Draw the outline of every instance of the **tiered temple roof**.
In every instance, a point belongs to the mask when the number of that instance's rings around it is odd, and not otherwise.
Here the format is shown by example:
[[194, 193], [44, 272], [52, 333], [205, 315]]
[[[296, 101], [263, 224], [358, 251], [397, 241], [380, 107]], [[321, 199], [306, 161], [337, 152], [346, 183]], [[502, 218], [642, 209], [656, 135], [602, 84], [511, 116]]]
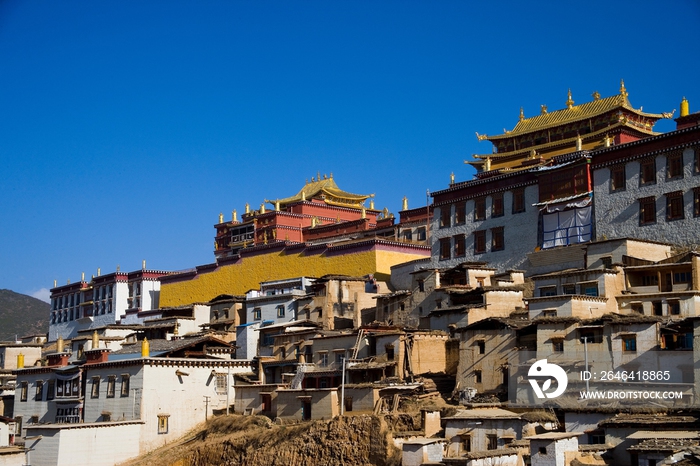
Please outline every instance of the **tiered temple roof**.
[[654, 114], [633, 108], [629, 101], [627, 91], [622, 81], [619, 94], [602, 99], [597, 92], [593, 94], [594, 101], [575, 106], [570, 91], [564, 109], [548, 112], [546, 106], [542, 106], [541, 114], [526, 119], [521, 108], [520, 119], [512, 131], [506, 131], [500, 135], [490, 136], [477, 134], [478, 140], [489, 140], [494, 146], [494, 152], [490, 154], [474, 154], [474, 160], [467, 162], [481, 172], [504, 172], [525, 169], [544, 164], [550, 159], [558, 155], [628, 142], [657, 134], [653, 130], [653, 126], [659, 119], [673, 117], [670, 113]]
[[349, 193], [340, 189], [335, 182], [332, 173], [329, 178], [324, 175], [323, 180], [319, 174], [318, 179], [307, 183], [296, 195], [275, 201], [267, 200], [266, 203], [277, 204], [281, 210], [287, 205], [306, 200], [318, 199], [324, 201], [328, 204], [339, 206], [361, 209], [365, 200], [373, 196]]

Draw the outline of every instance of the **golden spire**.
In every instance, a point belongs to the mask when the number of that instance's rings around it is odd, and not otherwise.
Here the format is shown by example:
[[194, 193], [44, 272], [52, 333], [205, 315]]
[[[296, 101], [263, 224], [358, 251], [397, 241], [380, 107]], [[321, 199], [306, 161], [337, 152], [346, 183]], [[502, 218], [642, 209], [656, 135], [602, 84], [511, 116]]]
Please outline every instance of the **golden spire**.
[[223, 217], [223, 213], [220, 212], [219, 215], [219, 219], [218, 223], [220, 224], [223, 223], [224, 219]]
[[98, 349], [99, 347], [99, 336], [96, 330], [93, 332], [92, 339], [92, 349]]
[[491, 158], [489, 157], [487, 157], [484, 164], [484, 171], [490, 171], [491, 169]]
[[142, 270], [146, 270], [146, 260], [144, 260], [146, 259], [142, 260]]
[[453, 185], [455, 182], [455, 176], [453, 172], [452, 172], [450, 176], [450, 185]]
[[245, 206], [245, 214], [249, 214], [250, 212], [250, 207], [249, 203], [246, 203]]
[[572, 100], [572, 96], [570, 88], [568, 91], [568, 97], [566, 103], [567, 108], [572, 108], [574, 104], [574, 101]]
[[53, 287], [56, 288], [57, 286], [57, 281], [55, 278]]
[[306, 195], [305, 191], [302, 190], [301, 196], [301, 200], [304, 201], [306, 201]]
[[233, 222], [237, 222], [238, 220], [237, 215], [237, 211], [234, 209], [232, 212], [232, 220]]
[[321, 179], [320, 171], [318, 171], [317, 174], [317, 180], [320, 181]]
[[680, 117], [688, 116], [689, 114], [689, 103], [685, 96], [683, 98], [680, 105]]
[[63, 336], [59, 336], [57, 340], [57, 353], [63, 353], [64, 351], [64, 341], [62, 337]]
[[620, 92], [621, 95], [626, 98], [628, 97], [628, 93], [625, 86], [624, 81], [625, 80], [621, 79]]
[[370, 203], [369, 207], [372, 211], [373, 209], [374, 211], [375, 207], [374, 199], [370, 199]]
[[525, 117], [524, 116], [524, 111], [522, 106], [521, 105], [519, 117], [519, 121], [523, 121]]
[[81, 281], [85, 281], [85, 274], [83, 271], [81, 274]]
[[266, 213], [265, 207], [265, 203], [262, 203], [260, 207], [260, 214], [262, 214]]
[[280, 209], [280, 205], [279, 200], [276, 200], [275, 203], [275, 211], [279, 211]]
[[101, 268], [98, 268], [97, 271], [97, 275], [98, 277], [101, 276]]
[[408, 200], [406, 196], [404, 196], [402, 200], [402, 209], [403, 211], [408, 210]]
[[361, 218], [364, 219], [366, 218], [366, 208], [363, 206], [361, 210]]
[[541, 105], [541, 115], [547, 114], [548, 110], [547, 105]]

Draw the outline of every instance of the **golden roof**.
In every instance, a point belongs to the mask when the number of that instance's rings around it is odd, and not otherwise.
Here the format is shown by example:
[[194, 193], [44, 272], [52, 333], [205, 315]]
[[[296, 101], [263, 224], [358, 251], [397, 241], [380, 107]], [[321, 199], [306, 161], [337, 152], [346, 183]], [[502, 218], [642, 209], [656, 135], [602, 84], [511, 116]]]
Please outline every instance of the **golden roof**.
[[364, 201], [373, 195], [360, 195], [347, 192], [340, 189], [335, 182], [331, 173], [331, 177], [320, 179], [316, 180], [312, 179], [311, 183], [307, 182], [303, 188], [294, 196], [275, 201], [267, 200], [265, 201], [273, 204], [278, 203], [280, 207], [304, 200], [309, 200], [313, 198], [321, 198], [327, 203], [333, 205], [356, 208], [361, 208]]
[[616, 110], [625, 109], [638, 115], [654, 119], [666, 118], [667, 114], [657, 114], [645, 113], [632, 107], [627, 97], [627, 93], [623, 86], [620, 94], [601, 99], [597, 99], [580, 105], [574, 105], [570, 97], [566, 108], [550, 112], [543, 111], [540, 115], [528, 118], [521, 118], [512, 131], [507, 131], [501, 135], [494, 136], [478, 135], [479, 140], [486, 139], [492, 141], [505, 139], [562, 125], [598, 116]]

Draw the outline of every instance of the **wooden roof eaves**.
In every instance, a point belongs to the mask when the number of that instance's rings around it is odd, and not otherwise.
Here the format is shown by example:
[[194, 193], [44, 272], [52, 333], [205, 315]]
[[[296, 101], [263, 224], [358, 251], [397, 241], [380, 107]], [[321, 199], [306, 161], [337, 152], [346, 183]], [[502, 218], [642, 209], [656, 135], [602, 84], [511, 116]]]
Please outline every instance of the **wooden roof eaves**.
[[656, 114], [646, 113], [632, 107], [626, 96], [620, 94], [586, 103], [570, 108], [566, 108], [528, 118], [518, 122], [512, 131], [500, 135], [488, 136], [484, 138], [492, 142], [545, 130], [558, 126], [569, 124], [592, 118], [618, 110], [625, 110], [640, 116], [653, 119], [660, 119], [664, 118], [664, 114]]
[[[535, 168], [522, 171], [507, 173], [483, 179], [477, 179], [455, 184], [447, 189], [430, 193], [434, 200], [433, 206], [435, 207], [456, 202], [480, 197], [497, 192], [501, 192], [521, 187], [537, 184], [537, 180], [534, 174]], [[457, 192], [458, 191], [476, 187], [491, 183], [521, 176], [525, 177], [529, 174], [532, 178], [518, 182], [485, 190], [480, 190], [457, 197], [451, 197], [443, 201], [438, 200], [438, 197]]]
[[[473, 154], [473, 158], [482, 159], [490, 158], [492, 161], [497, 160], [510, 158], [515, 159], [519, 159], [527, 157], [532, 149], [553, 149], [562, 146], [571, 146], [576, 144], [577, 137], [572, 137], [567, 139], [555, 141], [535, 146], [508, 152], [487, 154]], [[657, 136], [659, 133], [623, 123], [619, 122], [615, 124], [581, 136], [583, 143], [600, 137], [607, 133], [611, 133], [623, 129], [631, 129], [649, 136]]]

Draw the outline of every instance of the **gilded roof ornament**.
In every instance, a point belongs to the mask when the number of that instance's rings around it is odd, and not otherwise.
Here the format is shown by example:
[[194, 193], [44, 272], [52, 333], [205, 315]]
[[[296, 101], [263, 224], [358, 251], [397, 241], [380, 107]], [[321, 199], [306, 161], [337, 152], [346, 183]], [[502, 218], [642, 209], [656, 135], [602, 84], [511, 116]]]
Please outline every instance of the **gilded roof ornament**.
[[370, 201], [369, 208], [373, 210], [375, 209], [375, 204], [374, 199], [370, 199]]
[[598, 91], [594, 91], [592, 95], [593, 98], [595, 102], [596, 101], [600, 100], [601, 96], [599, 92]]
[[548, 113], [548, 110], [547, 105], [541, 105], [541, 115], [544, 115]]
[[573, 107], [574, 103], [574, 102], [572, 99], [572, 94], [570, 88], [568, 91], [568, 97], [566, 103], [567, 108], [571, 109]]
[[519, 120], [519, 121], [523, 121], [525, 117], [524, 116], [524, 110], [522, 106], [520, 107]]
[[450, 185], [453, 185], [455, 182], [455, 176], [453, 172], [452, 172], [450, 176]]
[[408, 210], [408, 200], [406, 196], [404, 196], [402, 200], [402, 210]]
[[663, 112], [662, 115], [664, 119], [672, 119], [675, 113], [676, 109], [675, 110], [674, 108], [672, 112]]
[[249, 214], [250, 212], [250, 207], [249, 203], [246, 203], [245, 206], [245, 214]]
[[238, 220], [237, 215], [237, 211], [234, 209], [232, 212], [232, 220], [233, 222], [237, 222]]
[[485, 135], [480, 135], [477, 131], [476, 134], [478, 141], [482, 141], [487, 139], [488, 136], [484, 134]]
[[220, 224], [223, 223], [224, 219], [223, 221], [223, 213], [220, 212], [219, 215], [219, 219], [218, 223]]
[[628, 97], [628, 93], [625, 86], [624, 81], [625, 80], [621, 79], [620, 91], [620, 95], [621, 95], [626, 98]]

